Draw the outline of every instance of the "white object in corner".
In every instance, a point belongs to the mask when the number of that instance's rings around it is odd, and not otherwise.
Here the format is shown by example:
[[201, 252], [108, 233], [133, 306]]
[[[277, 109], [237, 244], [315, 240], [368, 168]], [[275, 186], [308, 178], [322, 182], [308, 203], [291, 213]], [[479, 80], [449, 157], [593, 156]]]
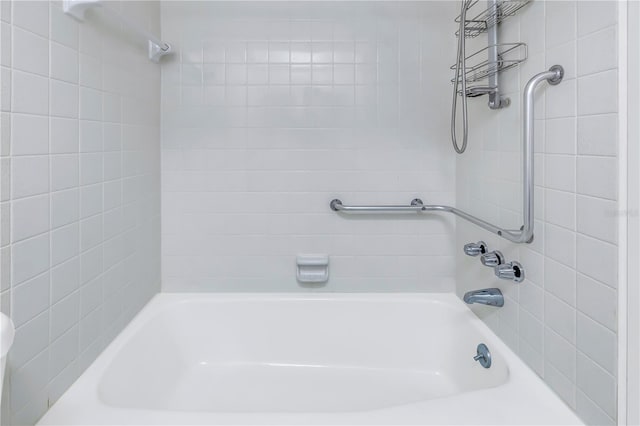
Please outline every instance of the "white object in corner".
[[297, 256], [296, 260], [297, 266], [297, 278], [300, 283], [323, 283], [329, 280], [329, 256], [320, 254], [302, 254]]
[[86, 10], [95, 6], [101, 6], [100, 0], [63, 0], [63, 10], [66, 14], [70, 15], [76, 19], [81, 22], [85, 20], [85, 16]]
[[2, 386], [4, 378], [4, 374], [6, 363], [6, 357], [8, 352], [12, 345], [14, 339], [15, 329], [14, 325], [10, 318], [0, 312], [0, 357], [1, 361], [0, 370], [0, 397], [2, 393]]
[[77, 20], [81, 22], [85, 20], [85, 14], [88, 9], [95, 7], [100, 7], [143, 37], [148, 39], [148, 57], [153, 62], [158, 63], [161, 57], [170, 54], [172, 51], [171, 45], [161, 40], [149, 32], [145, 30], [125, 16], [116, 10], [107, 5], [103, 0], [63, 0], [63, 11]]
[[148, 56], [151, 61], [155, 63], [159, 63], [159, 62], [162, 57], [171, 53], [171, 46], [169, 43], [165, 43], [159, 44], [150, 39], [148, 42]]

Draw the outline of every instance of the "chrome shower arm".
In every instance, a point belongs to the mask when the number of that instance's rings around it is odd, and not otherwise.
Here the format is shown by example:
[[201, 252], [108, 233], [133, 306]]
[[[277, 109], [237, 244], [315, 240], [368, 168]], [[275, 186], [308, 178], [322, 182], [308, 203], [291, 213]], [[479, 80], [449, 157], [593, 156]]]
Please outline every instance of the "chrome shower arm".
[[426, 205], [419, 199], [414, 199], [410, 205], [390, 205], [356, 206], [343, 205], [339, 199], [332, 200], [330, 206], [333, 211], [349, 213], [368, 213], [381, 212], [385, 213], [398, 212], [412, 213], [429, 212], [443, 212], [453, 214], [490, 232], [516, 243], [531, 243], [533, 239], [534, 221], [534, 118], [534, 99], [535, 91], [539, 84], [545, 81], [552, 85], [560, 84], [564, 75], [564, 69], [559, 65], [555, 65], [548, 70], [538, 74], [531, 78], [525, 87], [523, 98], [523, 226], [518, 230], [508, 230], [490, 223], [454, 207], [443, 205]]

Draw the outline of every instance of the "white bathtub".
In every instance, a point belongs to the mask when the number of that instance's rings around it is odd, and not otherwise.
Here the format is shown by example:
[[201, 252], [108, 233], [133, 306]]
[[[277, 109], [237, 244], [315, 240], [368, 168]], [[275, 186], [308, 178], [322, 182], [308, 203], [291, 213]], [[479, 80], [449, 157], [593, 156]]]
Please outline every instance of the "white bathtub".
[[[290, 295], [160, 294], [153, 299], [40, 421], [39, 425], [138, 424], [489, 424], [581, 424], [578, 418], [453, 294], [374, 294]], [[480, 342], [490, 348], [494, 364], [487, 370], [472, 359]]]

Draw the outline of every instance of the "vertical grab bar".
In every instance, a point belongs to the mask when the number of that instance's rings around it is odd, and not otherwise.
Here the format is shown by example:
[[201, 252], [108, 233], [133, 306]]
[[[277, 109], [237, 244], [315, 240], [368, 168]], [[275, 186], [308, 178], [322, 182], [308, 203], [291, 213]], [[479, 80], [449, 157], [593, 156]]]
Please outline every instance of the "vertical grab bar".
[[547, 71], [538, 74], [531, 78], [525, 87], [523, 99], [523, 115], [524, 117], [523, 128], [523, 227], [520, 233], [507, 232], [514, 238], [507, 238], [512, 241], [520, 243], [530, 243], [533, 239], [534, 215], [534, 136], [535, 119], [534, 114], [535, 109], [534, 104], [534, 96], [536, 88], [541, 82], [546, 81], [552, 85], [557, 85], [562, 81], [564, 74], [564, 70], [562, 66], [558, 65], [554, 65]]

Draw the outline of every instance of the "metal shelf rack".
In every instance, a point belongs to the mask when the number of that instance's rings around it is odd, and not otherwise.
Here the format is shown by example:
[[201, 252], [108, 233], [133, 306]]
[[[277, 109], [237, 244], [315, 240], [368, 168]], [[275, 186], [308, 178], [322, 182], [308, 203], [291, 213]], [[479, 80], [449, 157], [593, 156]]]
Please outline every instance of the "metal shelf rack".
[[[466, 18], [464, 24], [464, 29], [459, 29], [455, 34], [460, 37], [463, 30], [465, 38], [474, 38], [483, 33], [487, 33], [487, 46], [466, 57], [464, 63], [471, 62], [470, 66], [466, 66], [459, 75], [464, 78], [467, 86], [465, 96], [474, 97], [486, 94], [490, 97], [488, 104], [491, 109], [498, 109], [506, 107], [510, 104], [510, 100], [500, 94], [499, 74], [518, 65], [527, 59], [527, 47], [525, 43], [503, 43], [498, 40], [498, 25], [506, 18], [514, 15], [531, 1], [529, 0], [487, 0], [485, 9], [480, 8], [480, 0], [471, 0], [466, 7], [466, 16], [474, 16], [470, 19]], [[462, 14], [454, 20], [460, 24]], [[459, 64], [454, 64], [450, 69], [455, 69]], [[458, 94], [463, 95], [462, 90], [458, 90]], [[476, 12], [479, 8], [481, 12]], [[451, 81], [455, 83], [455, 78]]]
[[[490, 78], [499, 73], [517, 66], [528, 58], [528, 52], [526, 43], [502, 43], [495, 46], [488, 46], [466, 57], [467, 63], [471, 64], [466, 67], [464, 74], [460, 74], [466, 79], [467, 85], [467, 96], [472, 96], [479, 91], [488, 89], [484, 86], [476, 84]], [[497, 62], [492, 62], [488, 60], [489, 50], [497, 48]], [[454, 63], [449, 69], [454, 70], [456, 66]], [[461, 89], [457, 93], [462, 94]], [[455, 78], [450, 81], [454, 83]]]
[[[505, 19], [516, 14], [520, 9], [528, 4], [532, 0], [498, 0], [495, 8], [490, 5], [470, 19], [466, 19], [465, 26], [465, 37], [469, 38], [473, 38], [483, 33], [487, 32], [488, 28], [497, 25]], [[476, 6], [480, 0], [475, 0], [467, 8], [468, 12], [478, 8]], [[459, 14], [454, 22], [460, 23], [461, 16]], [[457, 31], [455, 36], [459, 36], [459, 31]]]

